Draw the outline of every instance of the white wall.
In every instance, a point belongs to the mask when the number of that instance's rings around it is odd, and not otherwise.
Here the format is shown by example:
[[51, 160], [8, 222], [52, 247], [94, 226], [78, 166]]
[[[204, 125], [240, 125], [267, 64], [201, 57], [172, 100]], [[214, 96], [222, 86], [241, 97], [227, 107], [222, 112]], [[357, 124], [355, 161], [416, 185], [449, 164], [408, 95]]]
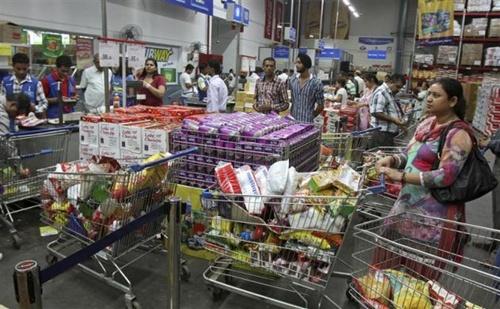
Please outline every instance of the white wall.
[[[175, 5], [168, 4], [163, 1], [157, 0], [142, 1], [136, 0], [108, 0], [107, 11], [108, 37], [116, 35], [122, 27], [128, 24], [137, 24], [143, 29], [143, 41], [153, 43], [186, 47], [197, 40], [206, 46], [206, 34], [207, 16]], [[95, 35], [102, 35], [101, 20], [101, 0], [1, 0], [0, 7], [0, 19], [14, 22], [27, 27], [33, 27], [68, 32]], [[180, 66], [184, 66], [186, 57], [184, 52]]]
[[259, 47], [269, 47], [273, 42], [272, 40], [266, 39], [264, 37], [265, 9], [265, 0], [242, 0], [242, 5], [246, 7], [250, 10], [250, 22], [249, 26], [245, 27], [244, 31], [240, 37], [240, 54], [243, 55], [255, 57], [258, 57], [259, 53]]
[[215, 54], [223, 55], [223, 72], [228, 72], [230, 68], [234, 69], [236, 68], [237, 54], [237, 33], [240, 31], [232, 28], [230, 23], [226, 21], [219, 18], [215, 17], [212, 24], [212, 53]]

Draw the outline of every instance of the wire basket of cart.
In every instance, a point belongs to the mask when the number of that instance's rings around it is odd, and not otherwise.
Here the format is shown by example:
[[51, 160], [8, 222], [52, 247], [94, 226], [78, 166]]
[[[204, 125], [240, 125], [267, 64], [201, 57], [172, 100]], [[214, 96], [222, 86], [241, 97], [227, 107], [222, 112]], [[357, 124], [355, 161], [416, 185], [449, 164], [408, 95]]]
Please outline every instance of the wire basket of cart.
[[45, 175], [38, 173], [37, 169], [53, 165], [59, 162], [65, 162], [70, 131], [67, 129], [60, 128], [56, 129], [39, 130], [35, 132], [30, 131], [10, 134], [0, 137], [0, 221], [8, 227], [12, 237], [14, 246], [18, 249], [22, 241], [13, 225], [14, 219], [14, 215], [40, 206], [40, 202], [38, 198]]
[[363, 223], [355, 227], [356, 252], [353, 256], [357, 264], [349, 294], [366, 308], [498, 308], [500, 293], [500, 255], [492, 249], [498, 248], [500, 231], [455, 221], [451, 221], [412, 213], [404, 213]]
[[[322, 293], [327, 287], [343, 242], [343, 238], [349, 229], [350, 219], [364, 192], [353, 190], [348, 193], [339, 189], [321, 190], [316, 195], [305, 187], [311, 186], [317, 189], [322, 177], [329, 177], [328, 172], [300, 173], [289, 180], [299, 187], [292, 195], [275, 195], [261, 194], [255, 195], [222, 193], [205, 191], [202, 197], [204, 230], [203, 235], [204, 247], [220, 256], [204, 273], [204, 278], [212, 289], [213, 297], [218, 300], [224, 290], [250, 297], [255, 297], [266, 302], [285, 308], [314, 308], [320, 305]], [[236, 287], [233, 281], [243, 283]], [[359, 185], [362, 179], [360, 178], [355, 181]], [[346, 166], [342, 168], [351, 169]]]
[[164, 203], [167, 197], [172, 196], [176, 186], [170, 181], [178, 168], [179, 158], [196, 151], [196, 149], [189, 149], [172, 155], [160, 153], [145, 159], [114, 160], [109, 158], [101, 157], [86, 161], [78, 161], [60, 164], [39, 171], [46, 176], [41, 194], [43, 205], [42, 222], [51, 226], [59, 231], [59, 237], [47, 245], [48, 252], [47, 261], [51, 264], [56, 264], [59, 259], [65, 259], [98, 243], [116, 230], [123, 229], [125, 234], [93, 256], [90, 261], [80, 261], [79, 268], [126, 293], [126, 300], [136, 299], [132, 291], [132, 283], [125, 273], [125, 269], [147, 254], [161, 247], [161, 242], [155, 241], [161, 233], [166, 213], [161, 213], [132, 232], [127, 231], [127, 226], [135, 224], [136, 219], [157, 211]]

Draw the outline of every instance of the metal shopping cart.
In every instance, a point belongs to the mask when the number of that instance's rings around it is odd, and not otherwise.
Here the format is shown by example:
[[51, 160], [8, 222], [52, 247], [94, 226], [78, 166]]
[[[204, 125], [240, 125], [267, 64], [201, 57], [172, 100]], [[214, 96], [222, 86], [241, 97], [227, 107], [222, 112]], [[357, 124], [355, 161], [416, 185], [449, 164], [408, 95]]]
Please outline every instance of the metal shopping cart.
[[[500, 296], [500, 255], [492, 249], [500, 246], [500, 231], [464, 223], [409, 213], [402, 214], [366, 222], [355, 227], [356, 252], [353, 256], [357, 263], [349, 295], [366, 308], [385, 307], [406, 308], [498, 308]], [[473, 243], [481, 243], [481, 246], [474, 246]]]
[[[73, 266], [77, 265], [85, 272], [124, 292], [127, 308], [140, 308], [132, 291], [132, 283], [125, 273], [126, 268], [161, 246], [161, 242], [156, 241], [162, 230], [162, 222], [166, 215], [165, 200], [174, 194], [174, 184], [170, 183], [177, 169], [178, 159], [197, 151], [196, 147], [168, 156], [158, 155], [140, 163], [136, 160], [120, 160], [120, 169], [114, 160], [105, 159], [97, 164], [79, 161], [42, 169], [40, 173], [46, 176], [42, 193], [43, 207], [42, 222], [50, 225], [60, 232], [59, 237], [47, 245], [49, 253], [47, 260], [50, 266], [40, 272], [40, 282], [44, 283]], [[177, 220], [169, 220], [168, 227], [169, 231], [179, 227]], [[180, 246], [177, 242], [175, 252], [170, 252], [178, 261]]]
[[21, 244], [21, 239], [18, 235], [14, 225], [14, 215], [40, 206], [40, 202], [38, 198], [45, 175], [38, 173], [37, 169], [53, 165], [66, 159], [67, 148], [70, 131], [67, 127], [54, 129], [38, 130], [34, 132], [30, 131], [10, 134], [0, 137], [0, 223], [4, 224], [9, 230], [15, 248], [19, 248]]
[[[321, 137], [322, 145], [331, 149], [332, 151], [331, 159], [337, 162], [349, 161], [354, 165], [362, 165], [363, 154], [366, 149], [367, 142], [370, 138], [372, 133], [380, 129], [378, 128], [371, 128], [366, 130], [344, 133], [324, 133]], [[328, 161], [328, 159], [324, 159], [323, 161]]]
[[413, 136], [419, 123], [418, 118], [419, 115], [421, 111], [421, 109], [413, 109], [407, 113], [404, 118], [405, 122], [406, 122], [407, 128], [405, 131], [401, 131], [400, 134], [395, 137], [394, 140], [395, 145], [404, 147], [405, 145], [406, 147]]
[[[256, 299], [284, 308], [315, 308], [321, 305], [322, 293], [327, 286], [342, 248], [343, 237], [350, 228], [350, 218], [363, 195], [342, 197], [328, 196], [266, 196], [234, 195], [206, 192], [201, 196], [205, 219], [204, 247], [220, 256], [202, 275], [211, 289], [214, 300], [218, 300], [222, 295], [224, 290]], [[263, 215], [258, 216], [248, 213], [262, 211]]]

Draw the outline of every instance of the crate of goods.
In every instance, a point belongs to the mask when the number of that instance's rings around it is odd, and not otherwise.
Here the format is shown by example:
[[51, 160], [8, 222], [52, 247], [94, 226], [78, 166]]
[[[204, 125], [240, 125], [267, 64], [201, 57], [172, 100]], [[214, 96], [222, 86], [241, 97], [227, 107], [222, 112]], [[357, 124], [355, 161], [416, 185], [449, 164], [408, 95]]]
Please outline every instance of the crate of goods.
[[464, 36], [467, 37], [483, 37], [486, 35], [486, 31], [488, 24], [488, 18], [473, 18], [471, 24], [469, 24], [465, 25], [464, 30]]
[[495, 18], [490, 20], [489, 35], [489, 37], [500, 37], [500, 18]]
[[436, 63], [438, 64], [451, 65], [455, 65], [456, 63], [457, 56], [458, 52], [458, 46], [439, 45], [438, 49], [438, 53]]
[[472, 12], [488, 12], [491, 10], [491, 6], [492, 2], [491, 0], [469, 0], [467, 4], [467, 11]]
[[454, 0], [454, 10], [457, 11], [464, 11], [465, 7], [465, 0]]
[[483, 44], [472, 44], [466, 43], [468, 44], [463, 44], [461, 60], [461, 64], [464, 65], [474, 65], [478, 66], [481, 65], [482, 61], [483, 48]]
[[500, 47], [490, 47], [486, 49], [485, 56], [485, 60], [484, 65], [487, 66], [500, 66]]
[[434, 63], [434, 55], [432, 54], [416, 54], [415, 57], [415, 63], [431, 65]]
[[236, 167], [247, 165], [254, 167], [261, 165], [269, 166], [277, 161], [286, 160], [299, 171], [311, 171], [319, 168], [320, 130], [312, 124], [299, 123], [294, 120], [274, 114], [267, 115], [256, 113], [246, 113], [238, 112], [231, 114], [214, 114], [197, 117], [189, 117], [184, 120], [181, 128], [176, 130], [172, 134], [172, 151], [183, 150], [194, 146], [199, 148], [199, 152], [182, 160], [181, 169], [177, 176], [177, 180], [180, 184], [202, 187], [209, 187], [215, 185], [214, 171], [216, 166], [222, 161], [231, 163]]
[[493, 0], [493, 4], [492, 11], [500, 11], [500, 0]]

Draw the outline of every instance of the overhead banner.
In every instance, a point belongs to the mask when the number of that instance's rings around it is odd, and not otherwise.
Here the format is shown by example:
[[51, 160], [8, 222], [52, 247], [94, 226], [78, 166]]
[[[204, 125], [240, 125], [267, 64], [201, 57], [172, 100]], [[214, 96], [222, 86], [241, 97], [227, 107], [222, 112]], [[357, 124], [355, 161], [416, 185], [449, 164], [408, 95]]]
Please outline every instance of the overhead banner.
[[64, 47], [62, 41], [62, 37], [61, 35], [53, 34], [43, 34], [42, 39], [42, 45], [43, 49], [42, 51], [43, 55], [47, 57], [54, 58], [58, 57], [62, 55], [64, 51]]
[[177, 84], [177, 67], [179, 62], [180, 52], [180, 48], [176, 47], [161, 48], [145, 47], [145, 58], [152, 58], [156, 60], [158, 64], [158, 70], [161, 75], [163, 75], [167, 82], [167, 84]]
[[341, 50], [339, 49], [327, 48], [325, 49], [321, 49], [319, 53], [319, 58], [326, 59], [340, 60], [341, 58]]
[[368, 50], [368, 59], [373, 60], [386, 60], [387, 58], [387, 51], [385, 50]]
[[92, 66], [93, 62], [93, 40], [91, 39], [78, 37], [76, 40], [76, 65], [78, 69], [82, 69], [82, 70], [91, 66]]
[[273, 31], [273, 26], [274, 6], [274, 0], [265, 0], [265, 19], [264, 34], [264, 38], [272, 40], [273, 36], [272, 37]]
[[274, 47], [273, 50], [273, 57], [276, 59], [289, 59], [290, 51], [288, 47], [284, 46], [280, 46], [278, 47]]
[[394, 38], [388, 38], [370, 37], [359, 37], [358, 40], [359, 43], [365, 45], [385, 45], [394, 43]]
[[195, 11], [208, 15], [213, 15], [213, 0], [163, 0], [166, 1], [166, 2], [181, 6], [191, 10]]
[[281, 42], [282, 40], [282, 35], [283, 27], [282, 23], [283, 11], [283, 3], [278, 1], [276, 3], [275, 20], [274, 39], [274, 41]]
[[446, 42], [451, 42], [454, 33], [453, 29], [454, 19], [454, 0], [435, 0], [431, 1], [427, 0], [418, 0], [418, 39], [421, 41], [428, 42], [431, 44], [435, 41], [440, 41], [442, 43], [446, 37]]

